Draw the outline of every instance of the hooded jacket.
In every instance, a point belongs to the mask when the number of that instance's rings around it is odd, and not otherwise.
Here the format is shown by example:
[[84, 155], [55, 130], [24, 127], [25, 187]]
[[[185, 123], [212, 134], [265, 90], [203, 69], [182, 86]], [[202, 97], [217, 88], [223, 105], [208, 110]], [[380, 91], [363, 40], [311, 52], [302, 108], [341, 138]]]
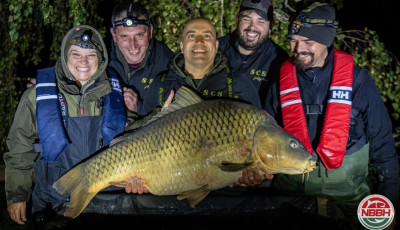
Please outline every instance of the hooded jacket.
[[[72, 29], [65, 35], [61, 48], [61, 57], [53, 69], [56, 80], [56, 87], [60, 101], [59, 114], [66, 113], [60, 121], [64, 126], [66, 135], [71, 143], [68, 147], [54, 163], [64, 167], [59, 173], [63, 173], [79, 161], [96, 151], [102, 145], [98, 143], [90, 143], [102, 136], [101, 129], [104, 125], [104, 115], [105, 99], [112, 91], [111, 82], [105, 71], [107, 66], [107, 52], [101, 36], [95, 29], [89, 26], [82, 25]], [[32, 182], [33, 170], [36, 164], [35, 170], [40, 169], [44, 170], [43, 165], [47, 165], [42, 155], [34, 151], [33, 144], [38, 142], [41, 138], [36, 120], [48, 114], [44, 113], [38, 118], [36, 89], [32, 87], [26, 90], [19, 103], [7, 140], [9, 151], [3, 155], [6, 166], [6, 192], [8, 205], [18, 202], [28, 201], [32, 190]], [[93, 41], [101, 48], [97, 49], [99, 56], [99, 66], [88, 82], [81, 87], [77, 85], [73, 76], [68, 69], [66, 60], [69, 47], [68, 42], [76, 36], [80, 36], [78, 30], [91, 32]], [[35, 171], [35, 187], [41, 187], [39, 183], [52, 183], [48, 178], [44, 178], [43, 173], [47, 174], [51, 171]], [[111, 104], [123, 106], [123, 101], [121, 91], [119, 98], [111, 97]], [[52, 69], [38, 71], [38, 86], [43, 77], [39, 74]], [[121, 114], [124, 119], [125, 112], [117, 109]], [[52, 179], [57, 179], [59, 175], [54, 174]], [[114, 136], [122, 130], [114, 131]], [[122, 126], [126, 123], [122, 118]], [[81, 143], [77, 147], [76, 141]], [[48, 163], [50, 168], [53, 163]], [[82, 122], [74, 122], [78, 119]], [[84, 125], [77, 125], [79, 123]]]

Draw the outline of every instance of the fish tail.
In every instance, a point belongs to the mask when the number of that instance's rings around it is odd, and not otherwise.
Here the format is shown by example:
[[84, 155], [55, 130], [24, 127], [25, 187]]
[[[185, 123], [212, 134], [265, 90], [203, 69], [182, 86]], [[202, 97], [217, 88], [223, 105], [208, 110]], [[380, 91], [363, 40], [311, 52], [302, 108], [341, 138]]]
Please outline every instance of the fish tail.
[[86, 164], [80, 164], [69, 171], [55, 182], [52, 187], [57, 190], [62, 195], [66, 194], [70, 194], [70, 204], [66, 211], [64, 212], [64, 216], [68, 217], [73, 218], [77, 217], [84, 209], [88, 204], [93, 197], [98, 193], [96, 192], [89, 192], [89, 188], [84, 181], [86, 179], [82, 175], [82, 170]]

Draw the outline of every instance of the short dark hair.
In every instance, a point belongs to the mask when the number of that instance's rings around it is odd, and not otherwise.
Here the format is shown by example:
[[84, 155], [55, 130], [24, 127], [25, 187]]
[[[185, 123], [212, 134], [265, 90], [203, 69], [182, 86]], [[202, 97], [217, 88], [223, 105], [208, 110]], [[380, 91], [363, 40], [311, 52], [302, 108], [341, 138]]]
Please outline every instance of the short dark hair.
[[139, 3], [134, 3], [127, 1], [129, 2], [123, 2], [118, 4], [114, 7], [111, 19], [111, 23], [112, 25], [114, 21], [119, 18], [124, 18], [127, 16], [127, 12], [131, 4], [132, 4], [132, 12], [134, 17], [143, 17], [147, 20], [150, 19], [150, 16], [144, 6]]

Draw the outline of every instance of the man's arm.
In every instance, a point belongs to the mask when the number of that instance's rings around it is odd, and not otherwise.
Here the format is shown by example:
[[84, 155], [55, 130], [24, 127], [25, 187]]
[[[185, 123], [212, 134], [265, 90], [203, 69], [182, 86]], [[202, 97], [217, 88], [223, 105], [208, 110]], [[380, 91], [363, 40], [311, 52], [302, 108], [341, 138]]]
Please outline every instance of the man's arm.
[[378, 189], [378, 193], [383, 195], [390, 199], [394, 204], [398, 202], [399, 194], [399, 168], [398, 157], [396, 153], [394, 139], [392, 133], [392, 124], [388, 113], [382, 100], [378, 90], [368, 73], [365, 71], [361, 71], [361, 77], [365, 78], [364, 82], [359, 89], [362, 90], [362, 95], [367, 104], [366, 118], [367, 120], [367, 135], [370, 146], [370, 159], [373, 165], [374, 171], [377, 175], [379, 180]]

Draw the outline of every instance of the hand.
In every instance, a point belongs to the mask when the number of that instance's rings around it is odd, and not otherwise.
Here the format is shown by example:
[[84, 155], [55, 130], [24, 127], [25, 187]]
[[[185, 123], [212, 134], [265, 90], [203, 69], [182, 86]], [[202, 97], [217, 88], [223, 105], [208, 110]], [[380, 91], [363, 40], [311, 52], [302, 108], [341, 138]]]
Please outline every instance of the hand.
[[242, 175], [236, 183], [230, 185], [230, 187], [237, 186], [247, 187], [248, 186], [254, 186], [262, 183], [265, 179], [272, 180], [273, 178], [273, 174], [269, 174], [261, 175], [259, 170], [255, 168], [249, 168], [251, 169], [246, 169], [242, 171]]
[[148, 193], [148, 191], [146, 187], [144, 187], [142, 182], [141, 178], [139, 178], [135, 176], [136, 177], [131, 177], [128, 181], [128, 182], [125, 188], [126, 193], [137, 193], [139, 194]]
[[137, 95], [132, 89], [125, 87], [123, 87], [123, 91], [124, 101], [126, 106], [129, 111], [133, 112], [137, 112], [138, 107], [137, 109], [138, 99]]
[[29, 82], [27, 84], [27, 88], [29, 88], [35, 85], [36, 85], [36, 78], [30, 78]]
[[27, 220], [26, 215], [26, 202], [19, 202], [13, 204], [7, 208], [9, 213], [12, 220], [21, 225], [24, 225]]
[[172, 89], [171, 91], [161, 110], [163, 110], [169, 106], [171, 104], [174, 97], [174, 92]]

